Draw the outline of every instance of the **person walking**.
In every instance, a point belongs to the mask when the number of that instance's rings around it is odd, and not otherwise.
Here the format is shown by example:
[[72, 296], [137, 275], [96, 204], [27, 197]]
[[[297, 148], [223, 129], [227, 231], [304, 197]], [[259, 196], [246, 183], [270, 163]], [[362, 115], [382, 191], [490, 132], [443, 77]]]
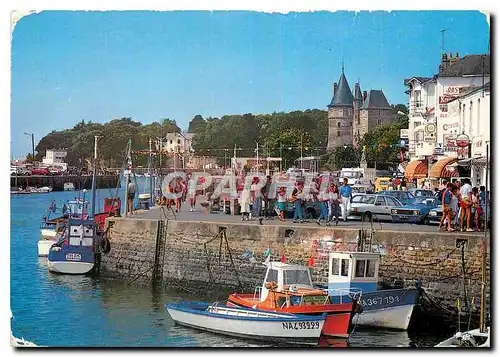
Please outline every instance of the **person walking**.
[[348, 179], [344, 177], [343, 182], [343, 187], [342, 185], [340, 189], [340, 193], [341, 199], [342, 217], [344, 221], [347, 221], [347, 215], [348, 205], [352, 196], [352, 189], [350, 185], [348, 183]]
[[335, 224], [338, 225], [339, 221], [339, 217], [338, 213], [340, 208], [340, 196], [339, 191], [336, 185], [334, 183], [333, 185], [330, 194], [329, 200], [330, 199], [331, 214], [328, 221], [332, 221], [334, 216], [335, 218]]
[[128, 186], [127, 205], [127, 212], [131, 214], [134, 214], [133, 200], [134, 200], [136, 192], [136, 185], [135, 183], [131, 181], [130, 176], [128, 179]]
[[479, 225], [479, 220], [481, 212], [481, 208], [479, 202], [479, 191], [477, 187], [473, 187], [475, 188], [472, 188], [471, 197], [471, 215], [473, 215], [475, 219], [476, 228], [476, 232], [480, 232]]
[[321, 225], [320, 222], [323, 218], [328, 224], [328, 208], [329, 194], [327, 191], [326, 193], [320, 192], [318, 195], [318, 199], [320, 202], [320, 215], [316, 222], [318, 224], [316, 225]]
[[292, 194], [292, 202], [294, 202], [295, 206], [293, 221], [293, 223], [303, 223], [302, 207], [303, 195], [303, 183], [299, 182], [295, 188]]
[[[466, 231], [470, 232], [474, 231], [470, 228], [471, 210], [471, 203], [472, 187], [469, 179], [465, 179], [463, 184], [460, 189], [461, 203], [460, 226], [461, 231]], [[467, 220], [467, 228], [465, 228], [463, 223], [465, 216]]]
[[251, 187], [252, 200], [253, 202], [252, 208], [251, 217], [254, 218], [258, 219], [261, 213], [262, 201], [262, 197], [260, 193], [260, 190], [257, 189], [259, 181], [259, 177], [254, 177], [253, 180]]
[[266, 179], [267, 179], [266, 183], [262, 188], [261, 190], [262, 198], [264, 205], [264, 215], [266, 219], [270, 219], [270, 212], [274, 209], [272, 197], [270, 197], [271, 177], [272, 176], [267, 176]]
[[446, 219], [447, 222], [449, 232], [452, 232], [453, 230], [451, 226], [451, 206], [450, 208], [452, 196], [453, 195], [451, 190], [453, 185], [450, 182], [445, 192], [443, 193], [441, 203], [442, 201], [442, 207], [443, 215], [438, 227], [438, 230], [441, 230], [441, 228]]

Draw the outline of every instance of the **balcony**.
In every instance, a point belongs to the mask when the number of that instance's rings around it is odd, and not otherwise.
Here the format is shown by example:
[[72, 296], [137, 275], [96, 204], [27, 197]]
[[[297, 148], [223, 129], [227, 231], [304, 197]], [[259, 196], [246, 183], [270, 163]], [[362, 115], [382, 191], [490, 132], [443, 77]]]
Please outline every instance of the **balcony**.
[[421, 101], [411, 101], [410, 104], [410, 114], [415, 113], [423, 113], [426, 111], [426, 107], [425, 109], [424, 105], [423, 101], [419, 100]]

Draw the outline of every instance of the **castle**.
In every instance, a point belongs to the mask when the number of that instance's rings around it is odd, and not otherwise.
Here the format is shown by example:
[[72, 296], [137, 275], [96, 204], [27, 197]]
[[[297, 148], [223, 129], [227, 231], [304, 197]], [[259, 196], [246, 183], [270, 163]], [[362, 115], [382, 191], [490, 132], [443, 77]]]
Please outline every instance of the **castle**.
[[334, 91], [333, 98], [328, 106], [328, 122], [329, 124], [327, 149], [330, 151], [336, 147], [350, 145], [356, 146], [367, 132], [372, 131], [377, 126], [390, 123], [395, 117], [397, 112], [388, 102], [382, 90], [361, 91], [359, 82], [355, 83], [353, 96], [344, 72], [344, 67], [342, 64], [342, 72], [338, 83], [334, 83]]

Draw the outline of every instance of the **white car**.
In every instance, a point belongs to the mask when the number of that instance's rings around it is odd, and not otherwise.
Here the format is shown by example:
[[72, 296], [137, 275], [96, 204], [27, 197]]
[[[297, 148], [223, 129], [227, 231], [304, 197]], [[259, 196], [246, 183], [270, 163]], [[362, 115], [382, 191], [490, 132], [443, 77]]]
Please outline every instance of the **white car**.
[[360, 219], [368, 222], [373, 219], [379, 221], [383, 220], [392, 221], [391, 208], [403, 206], [401, 202], [395, 198], [387, 195], [371, 194], [365, 194], [359, 193], [352, 197], [348, 211], [348, 217], [351, 219]]

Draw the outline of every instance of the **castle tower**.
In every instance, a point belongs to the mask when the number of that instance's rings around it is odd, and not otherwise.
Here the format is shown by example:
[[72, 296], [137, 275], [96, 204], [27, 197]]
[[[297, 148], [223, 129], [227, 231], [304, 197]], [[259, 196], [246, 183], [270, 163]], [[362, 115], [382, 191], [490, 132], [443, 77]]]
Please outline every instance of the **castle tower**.
[[362, 93], [360, 87], [359, 80], [355, 85], [354, 91], [353, 112], [353, 117], [352, 134], [353, 140], [352, 145], [355, 146], [360, 143], [361, 139], [362, 139], [361, 134], [359, 129], [360, 121], [360, 109], [363, 103], [363, 98]]
[[342, 64], [342, 72], [340, 77], [338, 83], [334, 83], [334, 91], [333, 98], [328, 106], [328, 121], [329, 125], [328, 132], [328, 139], [327, 150], [330, 151], [335, 147], [347, 145], [352, 145], [353, 140], [352, 135], [353, 131], [353, 106], [354, 98], [344, 73], [344, 67]]

